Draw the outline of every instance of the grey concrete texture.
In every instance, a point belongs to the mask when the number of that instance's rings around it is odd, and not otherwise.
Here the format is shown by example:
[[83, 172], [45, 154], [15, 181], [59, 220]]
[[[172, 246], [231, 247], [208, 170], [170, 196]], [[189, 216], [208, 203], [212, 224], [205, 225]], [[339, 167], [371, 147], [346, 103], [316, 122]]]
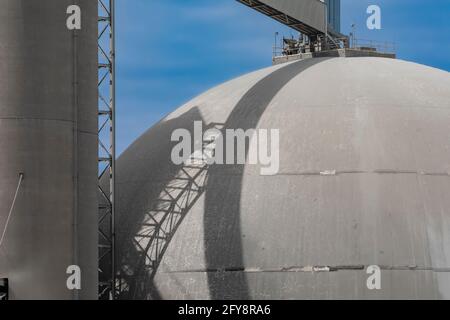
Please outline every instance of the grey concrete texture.
[[[299, 61], [260, 70], [223, 84], [190, 101], [157, 124], [136, 141], [118, 160], [118, 266], [123, 284], [120, 294], [123, 299], [433, 299], [450, 298], [450, 76], [448, 72], [400, 60], [368, 57], [364, 58], [321, 58]], [[173, 130], [183, 128], [193, 131], [193, 121], [202, 121], [204, 128], [217, 126], [236, 129], [262, 128], [280, 130], [280, 173], [275, 176], [261, 176], [258, 165], [212, 165], [199, 168], [172, 165], [170, 154], [175, 143], [170, 141]], [[382, 270], [381, 291], [367, 289], [365, 268], [378, 264]], [[311, 267], [328, 267], [327, 272], [311, 272]], [[162, 248], [155, 250], [154, 241], [161, 239]], [[334, 174], [323, 175], [326, 170]]]
[[[3, 244], [0, 250], [0, 277], [9, 278], [10, 294], [11, 299], [93, 299], [97, 298], [97, 89], [97, 1], [85, 0], [76, 1], [82, 10], [82, 28], [76, 35], [66, 27], [66, 9], [74, 2], [69, 0], [0, 0], [0, 149], [0, 231], [4, 227], [21, 171], [25, 175]], [[70, 291], [66, 288], [67, 267], [74, 264], [79, 265], [82, 271], [82, 290], [78, 292]]]

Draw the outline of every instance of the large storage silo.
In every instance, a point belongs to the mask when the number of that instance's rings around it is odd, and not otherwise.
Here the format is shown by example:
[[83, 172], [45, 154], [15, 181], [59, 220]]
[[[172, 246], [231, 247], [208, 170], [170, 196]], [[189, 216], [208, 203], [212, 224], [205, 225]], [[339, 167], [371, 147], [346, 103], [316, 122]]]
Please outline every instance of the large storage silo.
[[341, 25], [340, 27], [341, 22], [341, 18], [340, 20], [341, 14], [341, 1], [339, 0], [326, 0], [327, 8], [328, 22], [334, 31], [339, 32], [340, 32]]
[[[267, 68], [220, 85], [189, 102], [154, 126], [131, 146], [118, 160], [118, 256], [122, 298], [149, 299], [385, 299], [450, 299], [450, 73], [401, 60], [361, 57], [357, 58], [315, 58]], [[177, 143], [170, 140], [175, 129], [184, 128], [193, 133], [195, 121], [201, 121], [204, 129], [280, 129], [280, 171], [275, 176], [261, 176], [259, 165], [175, 165], [171, 160], [171, 151]], [[381, 290], [368, 290], [366, 268], [377, 264], [381, 269]]]
[[[26, 177], [22, 182], [0, 252], [0, 278], [8, 278], [10, 299], [57, 299], [86, 298], [95, 299], [97, 295], [97, 72], [97, 1], [87, 0], [0, 0], [0, 232], [4, 228], [21, 172]], [[66, 268], [71, 265], [80, 265], [82, 274], [80, 291], [69, 291], [66, 285]], [[82, 29], [77, 31], [68, 30], [66, 25], [67, 9], [71, 4], [81, 7]]]

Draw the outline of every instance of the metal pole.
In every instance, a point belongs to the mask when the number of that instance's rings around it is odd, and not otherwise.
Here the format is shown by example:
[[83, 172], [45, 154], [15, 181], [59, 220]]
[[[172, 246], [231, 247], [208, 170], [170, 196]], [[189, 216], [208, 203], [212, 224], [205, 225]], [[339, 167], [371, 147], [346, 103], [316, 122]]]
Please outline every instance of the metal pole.
[[273, 57], [275, 58], [277, 54], [277, 38], [279, 33], [277, 32], [275, 32], [275, 40], [274, 44]]
[[325, 48], [321, 48], [321, 51], [326, 50], [328, 50], [328, 13], [329, 15], [328, 9], [328, 5], [324, 3], [325, 5], [325, 37], [324, 42]]
[[352, 29], [352, 44], [351, 46], [353, 49], [356, 48], [355, 42], [356, 40], [356, 25], [354, 22], [351, 27]]
[[111, 165], [110, 169], [111, 173], [110, 181], [111, 201], [111, 274], [112, 278], [111, 279], [111, 294], [113, 301], [116, 297], [116, 283], [115, 260], [115, 190], [115, 178], [116, 150], [116, 111], [115, 106], [116, 101], [115, 97], [116, 93], [115, 68], [115, 0], [110, 0], [110, 22], [111, 26], [110, 41], [111, 51], [110, 55], [111, 61], [111, 85], [110, 83], [111, 91], [111, 133], [110, 137], [111, 147]]

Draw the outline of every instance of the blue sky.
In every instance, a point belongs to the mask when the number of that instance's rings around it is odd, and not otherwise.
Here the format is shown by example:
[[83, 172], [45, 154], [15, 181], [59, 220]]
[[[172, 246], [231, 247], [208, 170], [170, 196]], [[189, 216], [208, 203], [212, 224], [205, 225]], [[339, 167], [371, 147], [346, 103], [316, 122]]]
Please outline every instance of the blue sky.
[[[208, 89], [225, 81], [254, 70], [270, 65], [275, 32], [288, 36], [295, 33], [288, 28], [232, 0], [117, 0], [117, 106], [118, 110], [117, 137], [117, 146], [120, 153], [152, 125], [182, 104]], [[450, 0], [427, 1], [423, 0], [342, 0], [342, 32], [348, 34], [352, 23], [356, 24], [357, 38], [395, 42], [399, 58], [424, 64], [450, 71]], [[382, 30], [371, 31], [366, 28], [367, 8], [371, 4], [379, 5], [382, 10]]]

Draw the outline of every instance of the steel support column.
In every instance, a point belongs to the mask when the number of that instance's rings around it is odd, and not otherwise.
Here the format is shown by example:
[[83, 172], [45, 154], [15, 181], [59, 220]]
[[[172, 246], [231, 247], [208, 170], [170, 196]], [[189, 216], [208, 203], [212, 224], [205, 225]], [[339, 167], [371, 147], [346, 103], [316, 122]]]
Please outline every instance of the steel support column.
[[115, 243], [115, 161], [116, 157], [115, 150], [115, 18], [115, 13], [114, 0], [98, 0], [99, 12], [98, 27], [98, 107], [98, 113], [99, 123], [98, 134], [99, 138], [98, 142], [99, 194], [99, 300], [116, 299]]

